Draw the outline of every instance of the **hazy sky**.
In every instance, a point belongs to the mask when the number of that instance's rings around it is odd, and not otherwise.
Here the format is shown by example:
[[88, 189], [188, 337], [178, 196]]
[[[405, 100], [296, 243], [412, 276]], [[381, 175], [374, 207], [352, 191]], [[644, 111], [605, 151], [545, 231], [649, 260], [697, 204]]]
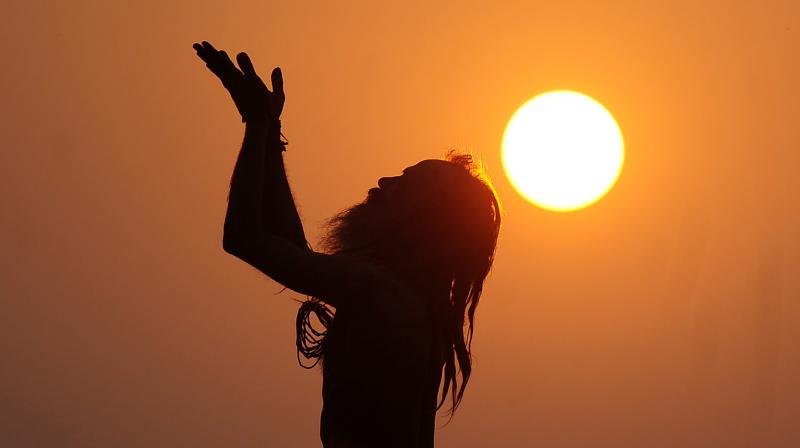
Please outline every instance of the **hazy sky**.
[[[312, 246], [326, 217], [362, 199], [379, 178], [454, 147], [469, 148], [484, 160], [506, 210], [496, 261], [476, 317], [474, 374], [456, 419], [437, 433], [437, 447], [792, 447], [800, 445], [800, 204], [799, 155], [800, 2], [484, 2], [456, 3], [402, 2], [119, 2], [78, 0], [67, 2], [5, 2], [2, 11], [0, 214], [0, 446], [77, 446], [318, 447], [321, 373], [297, 367], [294, 344], [295, 294], [278, 285], [222, 250], [221, 238], [229, 181], [244, 129], [226, 92], [196, 56], [191, 43], [206, 39], [232, 54], [245, 49], [263, 75], [276, 64], [283, 68], [287, 98], [282, 127], [290, 142], [285, 158], [290, 180]], [[575, 89], [600, 100], [619, 121], [628, 151], [620, 180], [606, 198], [581, 212], [562, 214], [536, 209], [516, 194], [502, 172], [499, 150], [505, 124], [519, 104], [544, 90]]]

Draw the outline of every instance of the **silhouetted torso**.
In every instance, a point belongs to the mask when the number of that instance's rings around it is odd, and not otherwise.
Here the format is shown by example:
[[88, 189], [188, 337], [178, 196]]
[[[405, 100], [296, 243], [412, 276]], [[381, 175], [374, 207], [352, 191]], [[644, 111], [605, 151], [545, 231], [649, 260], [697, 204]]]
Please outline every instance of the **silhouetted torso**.
[[385, 296], [377, 299], [364, 297], [348, 301], [359, 305], [336, 310], [336, 316], [328, 331], [325, 341], [325, 357], [323, 361], [323, 408], [321, 418], [321, 439], [326, 448], [384, 447], [425, 448], [433, 447], [437, 394], [441, 377], [442, 359], [437, 334], [423, 301], [406, 287], [387, 287]]

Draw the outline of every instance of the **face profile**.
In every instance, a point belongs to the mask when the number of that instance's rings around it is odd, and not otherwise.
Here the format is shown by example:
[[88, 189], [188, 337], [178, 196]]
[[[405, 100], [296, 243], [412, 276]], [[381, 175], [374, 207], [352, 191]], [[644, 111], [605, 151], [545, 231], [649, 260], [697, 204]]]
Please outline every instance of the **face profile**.
[[369, 193], [376, 198], [391, 198], [396, 195], [401, 198], [406, 197], [415, 193], [422, 193], [439, 182], [447, 182], [448, 176], [453, 174], [454, 168], [459, 168], [452, 164], [443, 160], [433, 159], [428, 159], [420, 162], [403, 170], [401, 175], [395, 176], [382, 177], [377, 181], [378, 187], [369, 190]]
[[[405, 272], [419, 266], [419, 271], [443, 273], [451, 268], [450, 276], [457, 270], [479, 272], [487, 269], [475, 266], [487, 263], [494, 248], [499, 220], [499, 204], [492, 189], [470, 156], [451, 151], [443, 159], [428, 159], [403, 169], [400, 175], [380, 177], [376, 187], [369, 189], [363, 201], [337, 214], [328, 221], [328, 233], [323, 239], [323, 245], [331, 253], [355, 253], [373, 258], [378, 261], [392, 260], [395, 265], [403, 265]], [[466, 263], [473, 263], [472, 267], [455, 268]]]

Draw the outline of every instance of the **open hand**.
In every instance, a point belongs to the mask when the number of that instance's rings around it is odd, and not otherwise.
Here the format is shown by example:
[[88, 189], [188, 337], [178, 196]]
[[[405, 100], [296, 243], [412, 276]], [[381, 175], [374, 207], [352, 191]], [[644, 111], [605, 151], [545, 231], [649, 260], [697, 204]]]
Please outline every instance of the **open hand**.
[[247, 54], [242, 52], [237, 55], [238, 69], [233, 63], [225, 51], [215, 49], [208, 41], [192, 44], [198, 56], [205, 62], [210, 71], [216, 75], [230, 94], [244, 122], [259, 120], [270, 122], [279, 119], [285, 100], [282, 74], [279, 67], [274, 68], [271, 74], [273, 91], [269, 90], [256, 72]]

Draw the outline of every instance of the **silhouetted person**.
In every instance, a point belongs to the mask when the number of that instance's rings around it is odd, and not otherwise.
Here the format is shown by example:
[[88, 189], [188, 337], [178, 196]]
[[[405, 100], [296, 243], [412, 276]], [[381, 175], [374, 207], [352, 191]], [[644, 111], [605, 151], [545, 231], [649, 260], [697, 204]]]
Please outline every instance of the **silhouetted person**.
[[[323, 362], [323, 405], [320, 434], [324, 447], [433, 447], [435, 415], [450, 394], [455, 412], [471, 373], [471, 344], [474, 316], [485, 278], [491, 268], [500, 224], [500, 208], [493, 190], [467, 155], [449, 152], [445, 160], [425, 160], [404, 170], [401, 176], [381, 178], [364, 201], [331, 218], [324, 242], [326, 253], [314, 252], [309, 247], [285, 176], [279, 118], [285, 98], [280, 68], [272, 70], [272, 93], [262, 82], [245, 52], [237, 55], [238, 69], [224, 52], [205, 42], [193, 45], [198, 55], [229, 91], [246, 125], [243, 144], [233, 173], [224, 228], [223, 250], [245, 261], [279, 283], [311, 298], [300, 307], [297, 319], [297, 354]], [[328, 331], [317, 331], [312, 325], [312, 315], [317, 317]]]

